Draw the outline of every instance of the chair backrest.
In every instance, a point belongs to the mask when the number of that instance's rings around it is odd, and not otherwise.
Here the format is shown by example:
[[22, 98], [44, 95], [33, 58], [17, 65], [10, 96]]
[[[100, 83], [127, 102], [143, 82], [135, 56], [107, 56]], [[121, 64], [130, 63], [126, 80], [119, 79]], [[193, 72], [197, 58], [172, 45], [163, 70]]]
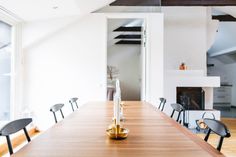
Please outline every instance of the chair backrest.
[[64, 106], [64, 104], [57, 104], [53, 105], [50, 109], [50, 110], [53, 114], [54, 115], [55, 123], [57, 123], [58, 122], [56, 116], [56, 112], [60, 111], [62, 117], [64, 120], [64, 116], [62, 110], [62, 109]]
[[171, 106], [173, 109], [171, 116], [172, 119], [173, 117], [175, 112], [178, 112], [178, 115], [176, 121], [182, 123], [178, 120], [180, 119], [181, 112], [184, 111], [184, 107], [180, 104], [176, 103], [172, 104], [171, 105]]
[[77, 102], [78, 98], [76, 97], [72, 98], [69, 100], [70, 105], [71, 103], [72, 111], [74, 111], [73, 103], [74, 104], [75, 104], [78, 110], [78, 106]]
[[206, 141], [208, 141], [208, 139], [210, 135], [211, 132], [213, 132], [220, 136], [220, 139], [218, 144], [217, 149], [218, 150], [220, 151], [223, 143], [223, 139], [226, 137], [230, 137], [231, 136], [230, 132], [225, 124], [217, 120], [213, 119], [206, 118], [205, 120], [204, 118], [204, 123], [207, 125], [208, 129], [208, 131], [204, 139]]
[[13, 154], [13, 150], [10, 139], [10, 135], [15, 133], [23, 129], [28, 142], [32, 141], [31, 140], [26, 129], [26, 126], [30, 124], [32, 122], [32, 118], [23, 118], [25, 119], [20, 119], [10, 122], [0, 129], [0, 136], [6, 136], [9, 152], [11, 154]]
[[160, 98], [159, 101], [160, 99], [160, 103], [158, 109], [162, 111], [163, 111], [165, 106], [166, 100], [165, 98]]

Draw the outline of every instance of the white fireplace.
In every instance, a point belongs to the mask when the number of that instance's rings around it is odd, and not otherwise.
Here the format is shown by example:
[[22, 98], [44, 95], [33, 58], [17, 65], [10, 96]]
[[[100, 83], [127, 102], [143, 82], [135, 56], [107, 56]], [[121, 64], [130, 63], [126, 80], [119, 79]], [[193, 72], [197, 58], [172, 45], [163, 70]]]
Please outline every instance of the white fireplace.
[[172, 110], [172, 109], [170, 105], [172, 103], [176, 103], [177, 97], [177, 88], [180, 87], [200, 87], [204, 90], [205, 94], [205, 103], [204, 101], [205, 109], [203, 110], [194, 110], [189, 112], [189, 120], [190, 126], [188, 126], [192, 128], [196, 127], [195, 120], [199, 119], [201, 118], [203, 113], [206, 112], [210, 112], [214, 114], [216, 118], [216, 119], [220, 119], [220, 111], [214, 110], [213, 109], [213, 88], [216, 87], [220, 87], [220, 77], [211, 77], [205, 76], [205, 74], [203, 70], [167, 70], [165, 74], [165, 81], [164, 96], [167, 100], [167, 103], [165, 109], [165, 113], [170, 114]]

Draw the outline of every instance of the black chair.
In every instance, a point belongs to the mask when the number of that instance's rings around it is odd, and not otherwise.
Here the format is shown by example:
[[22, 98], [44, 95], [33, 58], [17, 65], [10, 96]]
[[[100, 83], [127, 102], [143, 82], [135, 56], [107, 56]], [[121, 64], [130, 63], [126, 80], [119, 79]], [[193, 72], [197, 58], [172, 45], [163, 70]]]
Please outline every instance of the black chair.
[[75, 104], [78, 110], [78, 106], [77, 102], [78, 98], [74, 97], [76, 98], [71, 98], [69, 101], [70, 105], [71, 103], [72, 110], [74, 113], [74, 109], [73, 105]]
[[231, 136], [230, 132], [225, 124], [217, 120], [213, 119], [206, 118], [205, 120], [204, 118], [204, 123], [207, 125], [208, 129], [208, 131], [204, 139], [206, 141], [208, 141], [208, 139], [210, 135], [211, 131], [215, 133], [220, 136], [220, 138], [217, 148], [218, 151], [221, 151], [221, 146], [222, 148], [223, 141], [225, 137], [229, 137]]
[[5, 136], [7, 141], [9, 152], [11, 156], [13, 153], [13, 149], [11, 144], [10, 135], [15, 133], [23, 129], [27, 140], [29, 142], [31, 141], [30, 136], [29, 137], [28, 133], [26, 129], [26, 126], [32, 122], [32, 118], [23, 118], [25, 119], [20, 119], [10, 122], [7, 124], [2, 128], [1, 128], [0, 132], [0, 136]]
[[162, 111], [163, 111], [165, 106], [166, 100], [165, 98], [160, 98], [159, 101], [160, 99], [160, 103], [158, 109]]
[[64, 106], [64, 104], [57, 104], [53, 105], [50, 109], [50, 110], [53, 114], [54, 115], [55, 123], [57, 123], [58, 122], [56, 116], [56, 112], [59, 111], [60, 111], [62, 117], [64, 120], [64, 116], [62, 110], [62, 109]]
[[171, 106], [173, 109], [171, 116], [172, 119], [173, 117], [175, 112], [178, 112], [178, 115], [176, 121], [180, 123], [181, 123], [180, 116], [183, 111], [184, 111], [184, 107], [180, 104], [176, 103], [175, 104], [171, 104]]

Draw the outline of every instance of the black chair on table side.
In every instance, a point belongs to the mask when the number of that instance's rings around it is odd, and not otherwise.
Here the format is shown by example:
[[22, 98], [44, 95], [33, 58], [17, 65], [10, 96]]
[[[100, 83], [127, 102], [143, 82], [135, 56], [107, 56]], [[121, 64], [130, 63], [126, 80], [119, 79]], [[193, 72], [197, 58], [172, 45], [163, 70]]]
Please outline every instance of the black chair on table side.
[[77, 102], [78, 98], [74, 97], [76, 98], [71, 98], [69, 101], [70, 105], [71, 103], [72, 110], [74, 113], [74, 109], [73, 105], [75, 104], [78, 110], [78, 106]]
[[62, 117], [64, 120], [64, 116], [62, 110], [62, 109], [64, 106], [64, 104], [57, 104], [53, 105], [50, 109], [50, 110], [53, 114], [54, 115], [55, 123], [57, 123], [58, 122], [56, 116], [56, 112], [60, 111]]
[[204, 118], [204, 122], [208, 127], [208, 131], [204, 139], [207, 142], [210, 135], [211, 131], [215, 133], [220, 136], [220, 138], [217, 148], [218, 151], [221, 151], [221, 146], [222, 148], [223, 141], [225, 137], [227, 138], [231, 136], [230, 132], [225, 124], [219, 121], [214, 119], [210, 119], [206, 118], [205, 120]]
[[6, 138], [9, 151], [10, 155], [14, 154], [13, 153], [13, 150], [10, 138], [10, 135], [15, 133], [23, 129], [27, 140], [29, 143], [31, 140], [31, 139], [27, 131], [26, 126], [30, 124], [32, 122], [32, 118], [23, 118], [25, 119], [20, 119], [10, 122], [3, 127], [1, 128], [0, 132], [0, 136], [5, 136]]
[[158, 109], [162, 111], [163, 111], [165, 106], [166, 100], [165, 98], [160, 98], [159, 101], [160, 99], [160, 103]]
[[171, 104], [171, 106], [173, 109], [171, 116], [172, 119], [173, 117], [175, 112], [178, 112], [178, 115], [176, 121], [177, 122], [181, 123], [180, 116], [183, 111], [184, 111], [184, 107], [180, 104], [176, 103], [175, 104]]

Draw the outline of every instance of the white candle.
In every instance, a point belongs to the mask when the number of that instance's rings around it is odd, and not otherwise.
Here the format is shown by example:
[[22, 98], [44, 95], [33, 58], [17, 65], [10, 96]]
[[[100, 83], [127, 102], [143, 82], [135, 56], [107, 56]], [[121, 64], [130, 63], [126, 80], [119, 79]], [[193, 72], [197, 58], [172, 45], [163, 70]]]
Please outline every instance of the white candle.
[[116, 81], [116, 91], [119, 87], [120, 89], [120, 83], [118, 78]]
[[116, 109], [117, 113], [116, 111], [116, 123], [117, 121], [116, 125], [120, 125], [120, 108], [119, 97], [117, 97], [117, 103], [116, 107], [117, 105]]
[[115, 112], [116, 112], [114, 116], [115, 116], [116, 120], [116, 125], [120, 125], [120, 108], [121, 96], [120, 87], [120, 83], [118, 79], [116, 81], [116, 91], [115, 95], [114, 100], [115, 103], [113, 104], [117, 107], [115, 107]]
[[113, 116], [115, 120], [116, 118], [117, 108], [117, 104], [116, 106], [117, 102], [116, 103], [117, 99], [117, 94], [115, 93], [113, 97]]

